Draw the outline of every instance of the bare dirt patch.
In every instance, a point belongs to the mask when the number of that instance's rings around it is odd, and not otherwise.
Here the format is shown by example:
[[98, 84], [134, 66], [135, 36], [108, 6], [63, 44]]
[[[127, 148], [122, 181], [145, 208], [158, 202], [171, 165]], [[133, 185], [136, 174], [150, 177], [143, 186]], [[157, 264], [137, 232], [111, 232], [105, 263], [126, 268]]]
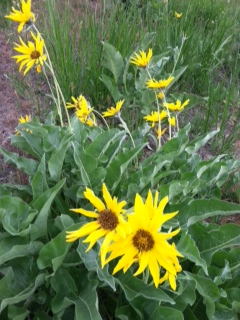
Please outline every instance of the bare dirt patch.
[[[0, 145], [5, 148], [9, 150], [13, 150], [10, 144], [10, 135], [15, 133], [15, 129], [18, 123], [18, 120], [21, 115], [29, 114], [30, 110], [30, 102], [19, 97], [14, 89], [12, 81], [12, 77], [16, 71], [15, 64], [12, 58], [13, 53], [12, 44], [9, 40], [7, 35], [5, 31], [0, 30], [0, 44], [1, 48], [0, 53]], [[1, 155], [0, 156], [0, 185], [8, 181], [11, 181], [16, 174], [16, 170], [13, 166], [9, 164], [5, 164]]]

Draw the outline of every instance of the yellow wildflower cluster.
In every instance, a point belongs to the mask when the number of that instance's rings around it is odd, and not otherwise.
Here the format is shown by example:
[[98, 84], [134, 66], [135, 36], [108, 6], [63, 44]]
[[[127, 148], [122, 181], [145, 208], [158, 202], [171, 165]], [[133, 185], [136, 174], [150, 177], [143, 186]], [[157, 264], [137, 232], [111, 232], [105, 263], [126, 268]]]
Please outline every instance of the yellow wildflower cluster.
[[[36, 64], [36, 70], [39, 74], [41, 71], [41, 69], [47, 58], [46, 54], [44, 54], [44, 41], [42, 37], [38, 31], [36, 35], [31, 31], [31, 37], [33, 41], [24, 42], [19, 36], [20, 44], [15, 43], [14, 50], [20, 53], [20, 55], [13, 56], [17, 63], [20, 63], [19, 73], [25, 65], [26, 68], [23, 75], [26, 75], [29, 70]], [[18, 32], [22, 31], [25, 26], [27, 29], [33, 26], [34, 28], [35, 16], [31, 11], [31, 0], [21, 0], [21, 10], [17, 10], [12, 6], [12, 12], [8, 15], [4, 17], [18, 23], [19, 23]]]
[[82, 208], [74, 209], [70, 209], [71, 211], [95, 219], [74, 231], [67, 231], [66, 242], [72, 242], [83, 237], [87, 237], [82, 241], [89, 244], [87, 251], [91, 249], [97, 241], [103, 238], [101, 245], [100, 254], [102, 269], [109, 261], [119, 258], [119, 259], [112, 273], [114, 274], [122, 269], [124, 273], [135, 263], [139, 266], [133, 275], [136, 276], [142, 273], [147, 267], [149, 270], [156, 288], [163, 282], [168, 281], [172, 289], [176, 291], [176, 275], [182, 270], [177, 257], [183, 257], [177, 250], [174, 243], [167, 242], [180, 232], [180, 227], [176, 230], [165, 233], [161, 229], [164, 223], [176, 216], [178, 212], [168, 213], [163, 213], [164, 209], [168, 202], [168, 197], [164, 197], [159, 203], [159, 195], [156, 190], [154, 198], [150, 189], [145, 203], [140, 195], [136, 194], [133, 211], [127, 214], [125, 209], [126, 201], [118, 202], [117, 197], [112, 198], [104, 182], [102, 186], [102, 191], [104, 202], [94, 194], [92, 190], [87, 187], [84, 193], [85, 198], [96, 208], [93, 212]]
[[[179, 100], [176, 101], [176, 103], [167, 103], [166, 98], [166, 91], [170, 84], [173, 82], [174, 78], [172, 75], [165, 79], [155, 80], [157, 79], [152, 78], [148, 67], [150, 64], [152, 56], [152, 49], [149, 49], [147, 55], [144, 51], [140, 51], [140, 54], [134, 53], [134, 55], [129, 62], [140, 68], [145, 68], [147, 72], [149, 78], [146, 82], [146, 88], [155, 91], [157, 111], [151, 111], [151, 113], [145, 116], [144, 115], [144, 120], [152, 123], [150, 128], [158, 127], [155, 130], [156, 136], [159, 142], [159, 146], [161, 145], [161, 141], [162, 137], [165, 133], [167, 128], [162, 129], [162, 122], [165, 123], [165, 122], [169, 124], [169, 138], [171, 139], [172, 133], [171, 135], [172, 127], [177, 126], [178, 131], [177, 113], [181, 112], [184, 108], [190, 102], [187, 100], [183, 103]], [[178, 18], [182, 17], [179, 14], [175, 15]]]

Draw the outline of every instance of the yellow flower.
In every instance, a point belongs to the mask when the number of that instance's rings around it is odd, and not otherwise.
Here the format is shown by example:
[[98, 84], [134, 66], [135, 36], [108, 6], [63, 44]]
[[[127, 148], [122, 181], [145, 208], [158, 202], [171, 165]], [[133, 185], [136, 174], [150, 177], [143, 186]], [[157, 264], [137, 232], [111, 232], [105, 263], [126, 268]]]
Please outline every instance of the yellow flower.
[[90, 107], [87, 101], [83, 95], [80, 95], [77, 99], [73, 97], [71, 97], [73, 104], [69, 103], [66, 104], [67, 108], [75, 108], [76, 110], [75, 114], [78, 119], [83, 123], [86, 124], [91, 127], [96, 126], [96, 118], [92, 111], [93, 111], [93, 108]]
[[144, 117], [144, 120], [152, 122], [152, 126], [150, 127], [154, 127], [155, 123], [159, 123], [159, 121], [160, 121], [167, 117], [167, 114], [165, 110], [162, 110], [164, 111], [160, 111], [162, 112], [160, 113], [156, 111], [152, 111], [151, 114]]
[[159, 126], [155, 131], [157, 136], [157, 139], [160, 139], [164, 134], [167, 128], [166, 128], [161, 131], [160, 130]]
[[171, 126], [175, 126], [176, 125], [176, 121], [175, 117], [170, 117], [172, 118], [168, 119], [168, 121]]
[[178, 100], [177, 99], [176, 104], [172, 103], [164, 103], [163, 106], [164, 106], [171, 111], [175, 111], [179, 112], [183, 110], [185, 106], [189, 104], [190, 100], [189, 99], [187, 100], [182, 104], [180, 100]]
[[115, 108], [113, 107], [112, 107], [106, 111], [102, 113], [103, 117], [108, 117], [115, 116], [115, 115], [120, 113], [120, 110], [125, 100], [120, 100], [122, 101], [118, 101]]
[[122, 213], [126, 211], [122, 208], [126, 205], [126, 201], [122, 201], [118, 203], [116, 197], [112, 198], [108, 191], [106, 186], [103, 182], [102, 189], [103, 197], [106, 205], [97, 197], [91, 189], [87, 188], [84, 194], [85, 198], [89, 200], [96, 209], [96, 211], [89, 211], [81, 208], [77, 209], [69, 209], [72, 211], [83, 215], [91, 218], [95, 218], [96, 220], [88, 223], [83, 226], [79, 229], [75, 231], [67, 231], [66, 242], [72, 242], [82, 237], [89, 236], [82, 242], [86, 243], [90, 243], [88, 248], [85, 252], [89, 251], [100, 238], [104, 237], [101, 247], [100, 252], [102, 268], [105, 263], [105, 259], [109, 245], [115, 233], [120, 235], [122, 238], [126, 238], [126, 233], [130, 231], [128, 225], [124, 219]]
[[20, 23], [18, 27], [18, 32], [21, 32], [25, 24], [27, 25], [31, 25], [34, 21], [35, 23], [35, 17], [33, 13], [31, 11], [31, 0], [26, 0], [26, 2], [23, 0], [21, 0], [21, 11], [14, 9], [14, 7], [12, 7], [12, 11], [10, 14], [10, 15], [4, 17], [14, 21]]
[[163, 92], [164, 91], [160, 91], [157, 96], [159, 99], [164, 99], [164, 95], [165, 96]]
[[[29, 123], [31, 120], [31, 116], [25, 115], [27, 116], [23, 117], [21, 116], [19, 119], [19, 124]], [[20, 135], [21, 134], [17, 129], [16, 131], [16, 135]], [[32, 131], [28, 129], [27, 129], [24, 131], [31, 133], [32, 133]]]
[[165, 88], [173, 81], [174, 77], [169, 77], [168, 79], [162, 80], [156, 81], [158, 80], [153, 79], [149, 79], [146, 84], [147, 86], [147, 88], [152, 89], [161, 89]]
[[130, 61], [130, 63], [134, 64], [139, 67], [146, 68], [150, 61], [152, 57], [152, 49], [149, 49], [147, 55], [144, 51], [140, 51], [140, 55], [136, 53], [134, 53], [135, 57], [132, 57]]
[[[121, 257], [114, 269], [113, 274], [122, 269], [124, 273], [130, 268], [133, 263], [137, 261], [139, 265], [138, 270], [134, 273], [134, 277], [140, 274], [148, 267], [153, 279], [155, 286], [158, 287], [160, 280], [160, 274], [161, 268], [164, 268], [167, 272], [175, 277], [179, 269], [178, 257], [183, 257], [176, 249], [175, 246], [168, 243], [167, 241], [179, 233], [180, 228], [172, 232], [165, 233], [161, 232], [161, 228], [164, 223], [174, 217], [178, 212], [163, 214], [163, 211], [168, 201], [168, 197], [163, 198], [158, 205], [158, 193], [155, 194], [154, 201], [153, 199], [151, 191], [149, 191], [145, 204], [139, 194], [136, 195], [133, 214], [128, 215], [128, 222], [131, 228], [131, 232], [123, 239], [117, 235], [113, 238], [114, 242], [109, 247], [110, 256], [107, 258], [106, 263], [118, 257]], [[172, 290], [176, 289], [171, 281], [170, 283]]]
[[174, 14], [177, 19], [180, 19], [182, 15], [182, 13], [179, 13], [175, 12], [175, 14]]
[[14, 50], [21, 53], [21, 55], [17, 55], [12, 57], [17, 60], [15, 61], [20, 64], [19, 72], [22, 70], [23, 66], [27, 66], [24, 72], [24, 76], [28, 72], [33, 65], [36, 64], [38, 69], [38, 66], [42, 66], [43, 65], [47, 58], [45, 54], [43, 54], [44, 41], [41, 37], [39, 33], [38, 33], [36, 37], [31, 31], [31, 35], [35, 43], [28, 41], [28, 44], [25, 44], [21, 38], [22, 37], [19, 37], [21, 44], [16, 44], [16, 47], [14, 47]]
[[72, 96], [71, 98], [73, 102], [74, 103], [67, 103], [66, 106], [68, 108], [77, 108], [81, 109], [81, 106], [87, 103], [86, 98], [85, 100], [84, 96], [80, 95], [76, 100], [76, 98]]

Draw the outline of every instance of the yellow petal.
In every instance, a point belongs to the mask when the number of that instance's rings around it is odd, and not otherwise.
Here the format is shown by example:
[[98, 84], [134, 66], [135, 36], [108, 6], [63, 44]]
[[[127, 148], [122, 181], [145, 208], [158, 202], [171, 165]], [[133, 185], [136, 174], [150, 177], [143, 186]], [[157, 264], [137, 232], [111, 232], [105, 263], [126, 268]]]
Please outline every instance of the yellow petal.
[[134, 276], [141, 274], [145, 269], [147, 266], [149, 262], [149, 256], [150, 256], [148, 252], [143, 252], [139, 260], [139, 266], [138, 270], [134, 273]]
[[99, 214], [92, 211], [85, 210], [85, 209], [80, 208], [78, 209], [70, 209], [70, 211], [77, 213], [79, 213], [85, 216], [94, 218], [98, 218]]
[[104, 211], [106, 209], [104, 203], [97, 197], [96, 197], [94, 193], [91, 189], [87, 188], [86, 187], [86, 191], [84, 193], [85, 198], [89, 200], [94, 207], [98, 210], [98, 212]]

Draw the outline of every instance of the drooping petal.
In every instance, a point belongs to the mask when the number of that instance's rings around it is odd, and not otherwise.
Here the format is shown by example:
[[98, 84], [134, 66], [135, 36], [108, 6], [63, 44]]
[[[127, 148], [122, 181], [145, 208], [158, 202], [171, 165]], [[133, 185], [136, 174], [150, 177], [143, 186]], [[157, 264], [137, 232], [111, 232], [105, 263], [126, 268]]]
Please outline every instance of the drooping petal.
[[103, 202], [97, 197], [96, 197], [94, 193], [91, 189], [87, 188], [86, 187], [86, 191], [84, 193], [85, 198], [89, 200], [94, 207], [98, 210], [98, 212], [104, 211], [106, 208]]
[[77, 213], [79, 213], [85, 216], [94, 218], [98, 218], [99, 214], [95, 212], [86, 210], [81, 208], [77, 209], [70, 209], [70, 211]]

